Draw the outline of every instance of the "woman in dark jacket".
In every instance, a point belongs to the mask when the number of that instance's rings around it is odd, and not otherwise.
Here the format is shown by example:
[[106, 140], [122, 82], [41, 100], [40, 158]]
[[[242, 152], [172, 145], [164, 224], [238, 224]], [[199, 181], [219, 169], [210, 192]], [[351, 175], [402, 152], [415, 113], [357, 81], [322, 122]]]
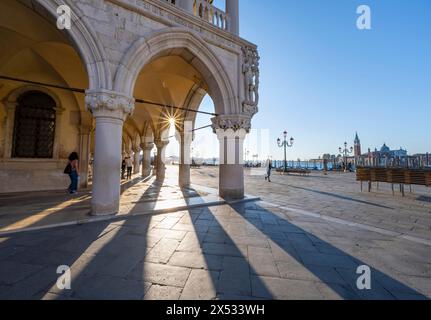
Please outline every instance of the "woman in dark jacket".
[[70, 186], [69, 186], [68, 190], [70, 194], [74, 194], [77, 193], [78, 186], [79, 172], [79, 158], [77, 153], [76, 152], [72, 152], [68, 158], [69, 162], [68, 166], [70, 166], [69, 175], [71, 182]]

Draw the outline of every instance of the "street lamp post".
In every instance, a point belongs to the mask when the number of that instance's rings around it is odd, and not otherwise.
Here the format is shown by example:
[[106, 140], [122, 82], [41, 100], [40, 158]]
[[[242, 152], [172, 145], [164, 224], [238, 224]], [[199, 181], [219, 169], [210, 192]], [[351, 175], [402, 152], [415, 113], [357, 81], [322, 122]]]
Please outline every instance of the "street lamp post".
[[347, 159], [348, 155], [353, 153], [353, 147], [350, 147], [350, 149], [348, 149], [348, 144], [346, 141], [344, 144], [344, 149], [340, 147], [339, 150], [340, 153], [344, 155], [344, 162], [345, 168], [344, 172], [347, 172]]
[[287, 148], [289, 147], [293, 147], [294, 142], [294, 138], [292, 136], [290, 139], [290, 145], [289, 142], [287, 139], [287, 131], [284, 131], [283, 136], [284, 136], [284, 140], [282, 141], [279, 137], [277, 140], [278, 146], [281, 148], [285, 147], [284, 148], [284, 172], [287, 172]]

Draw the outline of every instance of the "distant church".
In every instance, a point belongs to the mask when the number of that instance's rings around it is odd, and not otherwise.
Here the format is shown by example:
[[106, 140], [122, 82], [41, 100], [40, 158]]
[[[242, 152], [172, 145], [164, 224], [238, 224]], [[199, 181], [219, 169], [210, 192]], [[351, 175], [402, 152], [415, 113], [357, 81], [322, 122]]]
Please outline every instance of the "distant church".
[[361, 143], [357, 132], [355, 137], [354, 144], [354, 155], [355, 159], [357, 159], [362, 156], [362, 157], [381, 158], [400, 158], [407, 157], [408, 153], [406, 149], [401, 148], [397, 150], [392, 150], [384, 143], [382, 147], [381, 147], [379, 151], [376, 147], [374, 151], [371, 151], [371, 149], [368, 149], [368, 153], [362, 154], [361, 149]]
[[407, 156], [408, 154], [407, 150], [400, 147], [400, 149], [396, 150], [392, 150], [384, 143], [382, 147], [381, 147], [379, 152], [377, 148], [375, 148], [374, 153], [373, 151], [374, 156], [392, 158], [402, 158]]

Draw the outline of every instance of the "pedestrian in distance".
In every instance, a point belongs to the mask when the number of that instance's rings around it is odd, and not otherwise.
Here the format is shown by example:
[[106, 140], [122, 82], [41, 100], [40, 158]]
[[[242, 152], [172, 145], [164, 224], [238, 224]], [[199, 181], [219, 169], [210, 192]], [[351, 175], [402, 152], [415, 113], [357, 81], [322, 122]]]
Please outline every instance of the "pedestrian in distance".
[[131, 157], [127, 157], [126, 159], [127, 175], [127, 180], [131, 180], [132, 179], [133, 163], [133, 159], [132, 161]]
[[126, 169], [126, 161], [125, 157], [122, 161], [121, 170], [121, 179], [123, 180], [125, 179]]
[[265, 180], [269, 182], [271, 182], [270, 178], [271, 176], [272, 164], [272, 160], [270, 159], [267, 160], [266, 171]]
[[77, 153], [76, 152], [72, 152], [69, 156], [68, 161], [68, 163], [64, 171], [64, 173], [69, 175], [71, 183], [70, 184], [68, 188], [69, 195], [70, 194], [76, 194], [78, 190], [79, 170], [79, 157]]

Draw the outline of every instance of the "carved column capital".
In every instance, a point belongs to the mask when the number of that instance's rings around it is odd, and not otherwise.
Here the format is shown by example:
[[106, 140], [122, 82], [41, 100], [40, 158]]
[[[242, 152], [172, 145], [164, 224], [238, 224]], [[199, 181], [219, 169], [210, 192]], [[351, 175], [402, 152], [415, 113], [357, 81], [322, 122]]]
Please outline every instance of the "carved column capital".
[[220, 115], [212, 119], [212, 127], [215, 134], [219, 131], [226, 131], [230, 130], [234, 132], [244, 130], [247, 134], [251, 128], [251, 117], [247, 115]]
[[154, 147], [154, 143], [141, 143], [141, 149], [145, 152], [150, 152]]
[[133, 113], [135, 99], [122, 94], [116, 92], [105, 90], [87, 90], [85, 99], [86, 107], [92, 114], [95, 118], [99, 117], [103, 117], [117, 119], [124, 121]]
[[156, 146], [158, 150], [164, 149], [169, 143], [169, 140], [155, 140], [154, 143]]

